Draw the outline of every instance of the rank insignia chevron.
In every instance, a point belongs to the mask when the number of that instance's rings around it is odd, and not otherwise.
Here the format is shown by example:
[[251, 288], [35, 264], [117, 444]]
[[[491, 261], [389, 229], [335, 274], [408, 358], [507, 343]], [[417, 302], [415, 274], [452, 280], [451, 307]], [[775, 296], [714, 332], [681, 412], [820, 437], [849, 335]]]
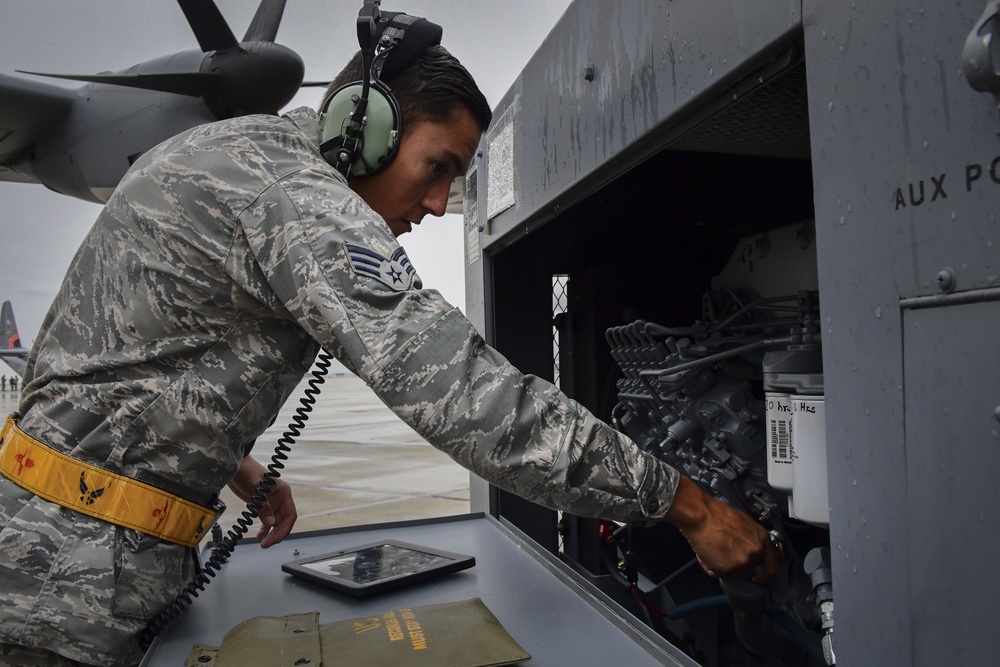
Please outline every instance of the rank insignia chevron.
[[399, 247], [389, 259], [372, 250], [348, 244], [346, 248], [352, 269], [359, 275], [376, 279], [394, 291], [404, 291], [415, 286], [419, 288], [421, 284], [414, 268], [410, 262], [404, 249]]

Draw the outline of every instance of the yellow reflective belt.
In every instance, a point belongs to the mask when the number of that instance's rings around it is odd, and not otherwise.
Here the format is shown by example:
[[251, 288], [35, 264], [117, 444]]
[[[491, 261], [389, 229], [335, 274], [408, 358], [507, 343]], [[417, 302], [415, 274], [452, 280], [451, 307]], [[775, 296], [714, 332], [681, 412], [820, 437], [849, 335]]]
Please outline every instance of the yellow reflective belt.
[[108, 471], [58, 452], [23, 432], [9, 416], [0, 434], [0, 472], [14, 483], [47, 500], [89, 516], [143, 532], [167, 541], [191, 547], [195, 546], [210, 529], [224, 506], [213, 509], [204, 507], [140, 481]]

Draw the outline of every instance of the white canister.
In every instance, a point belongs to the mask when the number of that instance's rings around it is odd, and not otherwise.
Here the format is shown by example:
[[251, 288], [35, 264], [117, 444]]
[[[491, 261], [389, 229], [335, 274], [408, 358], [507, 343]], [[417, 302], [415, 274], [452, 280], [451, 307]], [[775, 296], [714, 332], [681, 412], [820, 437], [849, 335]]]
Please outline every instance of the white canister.
[[790, 515], [805, 522], [825, 526], [829, 524], [829, 504], [825, 420], [825, 397], [821, 395], [805, 395], [791, 395], [792, 410], [793, 470], [792, 499], [790, 503]]

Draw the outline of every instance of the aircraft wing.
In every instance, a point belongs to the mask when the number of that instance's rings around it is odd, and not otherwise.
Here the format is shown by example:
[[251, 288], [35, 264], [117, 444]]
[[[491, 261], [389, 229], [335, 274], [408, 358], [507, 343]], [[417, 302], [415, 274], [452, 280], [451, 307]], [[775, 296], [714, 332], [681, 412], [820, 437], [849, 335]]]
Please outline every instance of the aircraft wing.
[[29, 176], [10, 169], [26, 151], [42, 136], [61, 121], [71, 109], [74, 95], [72, 90], [0, 73], [0, 180], [23, 182], [37, 182]]
[[13, 371], [19, 375], [23, 376], [27, 362], [27, 350], [18, 353], [8, 350], [0, 350], [0, 360], [7, 364]]

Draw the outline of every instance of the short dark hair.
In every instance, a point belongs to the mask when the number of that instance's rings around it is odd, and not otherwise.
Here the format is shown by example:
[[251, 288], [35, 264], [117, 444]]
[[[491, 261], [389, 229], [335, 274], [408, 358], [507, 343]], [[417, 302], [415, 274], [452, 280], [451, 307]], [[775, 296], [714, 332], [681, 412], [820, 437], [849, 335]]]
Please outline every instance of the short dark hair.
[[[442, 46], [430, 46], [416, 62], [391, 79], [383, 82], [390, 90], [399, 103], [403, 122], [403, 135], [411, 127], [422, 121], [445, 122], [454, 120], [457, 110], [463, 107], [469, 110], [484, 132], [492, 121], [492, 112], [486, 99], [471, 75], [461, 63]], [[359, 50], [328, 87], [324, 101], [335, 91], [345, 85], [362, 80], [363, 60]]]

